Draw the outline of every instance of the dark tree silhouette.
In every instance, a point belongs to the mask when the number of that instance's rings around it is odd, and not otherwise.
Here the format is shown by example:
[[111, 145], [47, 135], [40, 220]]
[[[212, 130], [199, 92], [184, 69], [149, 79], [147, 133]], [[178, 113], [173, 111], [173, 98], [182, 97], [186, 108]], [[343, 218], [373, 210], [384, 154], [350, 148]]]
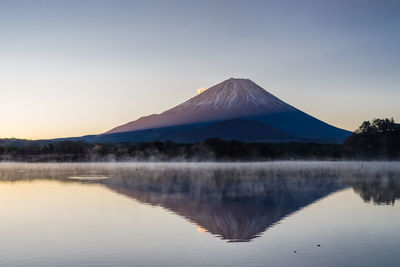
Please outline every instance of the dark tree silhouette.
[[373, 159], [380, 158], [395, 159], [400, 158], [400, 124], [397, 124], [393, 119], [374, 119], [372, 122], [368, 121], [363, 122], [359, 128], [347, 139], [345, 141], [343, 146], [345, 154], [351, 157]]
[[142, 143], [88, 143], [81, 141], [37, 141], [13, 139], [0, 139], [0, 161], [52, 161], [57, 162], [68, 161], [104, 161], [115, 160], [120, 161], [131, 160], [144, 161], [148, 160], [165, 161], [175, 160], [210, 161], [259, 161], [279, 159], [283, 160], [302, 159], [325, 160], [356, 159], [400, 159], [400, 124], [395, 123], [393, 119], [375, 119], [371, 122], [366, 120], [343, 144], [309, 143], [247, 143], [234, 140], [229, 141], [213, 138], [194, 143], [175, 143], [168, 141], [163, 142], [157, 141]]

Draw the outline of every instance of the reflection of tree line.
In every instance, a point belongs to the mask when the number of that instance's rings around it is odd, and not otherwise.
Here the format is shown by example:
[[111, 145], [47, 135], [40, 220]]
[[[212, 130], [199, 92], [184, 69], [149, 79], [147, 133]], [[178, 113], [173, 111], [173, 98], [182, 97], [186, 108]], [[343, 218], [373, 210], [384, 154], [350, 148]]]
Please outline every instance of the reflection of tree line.
[[277, 164], [267, 167], [260, 165], [255, 165], [251, 168], [245, 168], [239, 164], [221, 168], [216, 165], [206, 165], [186, 167], [171, 165], [131, 165], [112, 167], [89, 165], [68, 166], [63, 168], [54, 168], [47, 164], [33, 170], [28, 164], [23, 168], [5, 169], [0, 167], [0, 180], [14, 181], [30, 179], [47, 179], [60, 180], [66, 182], [75, 182], [67, 177], [73, 176], [102, 174], [111, 178], [99, 181], [81, 181], [82, 183], [101, 184], [119, 193], [148, 204], [161, 206], [201, 226], [211, 233], [229, 241], [248, 241], [258, 236], [268, 228], [277, 223], [285, 217], [314, 202], [338, 190], [351, 186], [366, 201], [371, 200], [375, 203], [384, 204], [394, 203], [395, 199], [400, 198], [400, 173], [398, 167], [391, 168], [390, 166], [376, 169], [355, 164], [356, 167], [343, 167], [339, 166], [331, 168], [319, 164], [306, 166], [293, 163], [286, 166]]
[[363, 176], [355, 177], [348, 182], [354, 190], [356, 192], [360, 195], [363, 200], [367, 202], [371, 202], [377, 204], [394, 204], [396, 199], [400, 199], [400, 176], [398, 172], [393, 172], [389, 171], [382, 174], [377, 174], [373, 176]]

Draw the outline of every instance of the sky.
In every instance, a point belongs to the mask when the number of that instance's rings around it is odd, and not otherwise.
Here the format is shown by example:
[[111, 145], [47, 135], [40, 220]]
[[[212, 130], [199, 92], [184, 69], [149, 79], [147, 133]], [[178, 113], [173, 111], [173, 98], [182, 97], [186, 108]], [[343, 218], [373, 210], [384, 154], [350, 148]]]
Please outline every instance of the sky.
[[35, 139], [78, 136], [101, 133], [126, 122], [171, 108], [194, 96], [199, 88], [208, 87], [232, 77], [248, 78], [279, 98], [303, 111], [337, 127], [354, 130], [365, 120], [390, 117], [400, 121], [400, 1], [370, 0], [260, 1], [205, 1], [175, 1], [171, 0], [153, 1], [108, 1], [64, 0], [34, 1], [0, 0], [0, 138], [22, 138]]

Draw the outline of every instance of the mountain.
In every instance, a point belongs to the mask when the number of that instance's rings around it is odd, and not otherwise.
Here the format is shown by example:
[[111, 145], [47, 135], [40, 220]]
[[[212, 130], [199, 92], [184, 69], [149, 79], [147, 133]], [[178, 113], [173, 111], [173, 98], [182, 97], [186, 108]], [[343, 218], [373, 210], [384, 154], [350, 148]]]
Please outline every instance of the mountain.
[[293, 142], [342, 143], [351, 133], [347, 131], [334, 127], [307, 114], [284, 102], [248, 79], [241, 79], [231, 78], [210, 88], [181, 104], [160, 114], [155, 114], [143, 117], [112, 129], [102, 134], [70, 138], [55, 139], [52, 141], [69, 140], [83, 140], [87, 142], [106, 143], [139, 142], [163, 141], [184, 142], [193, 142], [202, 141], [209, 138], [217, 138], [225, 140], [237, 140], [247, 142]]
[[105, 134], [107, 134], [132, 131], [170, 126], [222, 120], [226, 119], [241, 118], [264, 114], [269, 114], [295, 111], [296, 109], [277, 98], [253, 82], [247, 79], [237, 79], [231, 78], [212, 87], [200, 94], [175, 107], [160, 114], [154, 114], [149, 116], [143, 117], [112, 129]]
[[292, 141], [305, 142], [323, 142], [340, 143], [349, 136], [351, 132], [334, 127], [307, 114], [284, 102], [248, 79], [241, 79], [231, 78], [213, 86], [183, 103], [162, 113], [143, 117], [114, 128], [103, 134], [85, 137], [87, 141], [106, 142], [119, 142], [165, 140], [180, 142], [192, 142], [214, 137], [227, 140], [234, 139], [249, 142], [288, 142]]

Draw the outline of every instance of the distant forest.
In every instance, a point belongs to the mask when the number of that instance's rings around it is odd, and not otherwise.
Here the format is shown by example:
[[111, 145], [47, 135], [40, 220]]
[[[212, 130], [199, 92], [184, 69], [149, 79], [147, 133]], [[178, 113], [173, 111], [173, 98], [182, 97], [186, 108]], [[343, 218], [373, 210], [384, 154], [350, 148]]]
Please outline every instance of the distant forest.
[[12, 139], [0, 139], [0, 161], [43, 162], [92, 162], [115, 161], [256, 161], [279, 160], [400, 160], [400, 124], [395, 123], [394, 119], [375, 119], [371, 122], [366, 120], [343, 144], [301, 143], [246, 143], [233, 140], [228, 141], [212, 138], [202, 142], [186, 143], [161, 142], [105, 144], [88, 143], [81, 141], [35, 141]]

